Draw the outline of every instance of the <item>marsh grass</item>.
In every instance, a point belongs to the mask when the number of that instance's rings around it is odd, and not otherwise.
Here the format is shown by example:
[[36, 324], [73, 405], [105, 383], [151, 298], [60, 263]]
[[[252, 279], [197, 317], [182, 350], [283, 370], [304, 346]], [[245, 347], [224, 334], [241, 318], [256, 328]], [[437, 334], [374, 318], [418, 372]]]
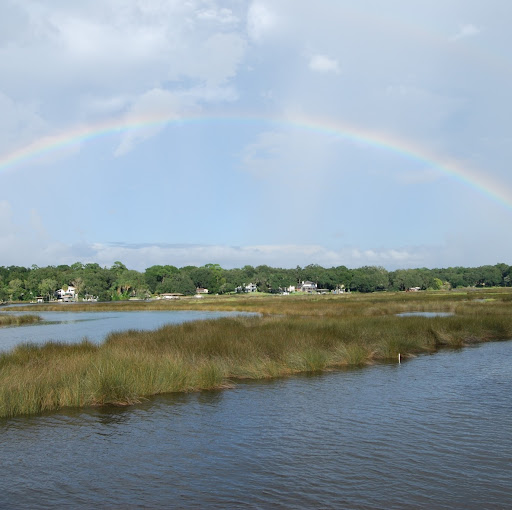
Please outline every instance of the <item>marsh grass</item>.
[[20, 316], [8, 314], [4, 312], [0, 312], [0, 326], [12, 326], [23, 325], [37, 322], [41, 321], [41, 317], [37, 315], [20, 315]]
[[[244, 311], [257, 311], [265, 313], [259, 317], [225, 318], [165, 326], [155, 331], [128, 331], [113, 333], [100, 346], [87, 341], [76, 344], [63, 344], [52, 342], [43, 345], [23, 344], [8, 353], [0, 354], [0, 416], [31, 414], [60, 408], [102, 405], [129, 405], [155, 394], [231, 387], [237, 380], [279, 377], [301, 372], [316, 372], [340, 367], [359, 366], [385, 361], [396, 361], [399, 352], [404, 357], [445, 347], [458, 347], [477, 341], [512, 338], [512, 302], [501, 298], [508, 295], [499, 293], [493, 301], [473, 300], [463, 293], [414, 296], [410, 298], [402, 293], [380, 296], [344, 296], [340, 299], [321, 296], [314, 299], [281, 297], [210, 300], [223, 306], [231, 306]], [[401, 311], [454, 311], [455, 316], [427, 318], [415, 316], [396, 317]]]

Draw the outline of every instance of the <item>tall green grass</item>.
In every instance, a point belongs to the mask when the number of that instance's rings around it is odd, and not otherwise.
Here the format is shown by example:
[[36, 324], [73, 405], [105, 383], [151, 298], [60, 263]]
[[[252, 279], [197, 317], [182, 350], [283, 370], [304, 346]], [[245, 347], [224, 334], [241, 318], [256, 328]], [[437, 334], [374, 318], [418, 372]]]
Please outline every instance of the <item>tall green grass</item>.
[[9, 314], [5, 314], [4, 312], [0, 312], [0, 327], [3, 326], [21, 325], [28, 324], [41, 321], [41, 317], [37, 315], [29, 314], [31, 315], [22, 315], [18, 316]]
[[[404, 357], [445, 347], [457, 348], [471, 342], [512, 338], [512, 302], [497, 297], [491, 301], [476, 301], [465, 294], [431, 295], [425, 296], [410, 298], [401, 294], [361, 297], [304, 299], [272, 298], [210, 301], [247, 310], [265, 312], [263, 316], [227, 318], [166, 326], [155, 331], [129, 331], [112, 333], [101, 346], [85, 341], [79, 344], [68, 345], [52, 342], [41, 346], [26, 344], [0, 355], [0, 417], [37, 413], [60, 408], [103, 405], [129, 405], [155, 394], [231, 387], [237, 380], [279, 377], [301, 372], [312, 372], [396, 360], [399, 353]], [[415, 311], [453, 311], [455, 315], [448, 317], [396, 317], [396, 312]]]

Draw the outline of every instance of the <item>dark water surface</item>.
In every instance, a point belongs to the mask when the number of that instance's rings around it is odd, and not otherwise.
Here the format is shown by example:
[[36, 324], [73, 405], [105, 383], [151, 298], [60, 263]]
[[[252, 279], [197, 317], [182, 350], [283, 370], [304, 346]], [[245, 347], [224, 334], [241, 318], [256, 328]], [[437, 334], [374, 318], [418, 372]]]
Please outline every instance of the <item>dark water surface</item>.
[[[75, 312], [71, 311], [53, 312], [9, 312], [9, 314], [16, 315], [36, 314], [42, 318], [43, 322], [18, 326], [4, 327], [0, 328], [0, 351], [6, 351], [23, 342], [43, 343], [49, 340], [70, 343], [80, 342], [84, 337], [94, 342], [101, 342], [111, 332], [131, 329], [148, 330], [156, 329], [166, 324], [175, 324], [190, 321], [210, 319], [240, 315], [259, 315], [252, 313], [205, 311], [184, 310], [182, 311], [120, 311], [98, 312]], [[7, 307], [2, 309], [8, 311]]]
[[239, 385], [234, 390], [159, 397], [133, 407], [55, 413], [36, 417], [0, 420], [0, 508], [309, 508], [512, 508], [512, 342], [508, 341], [422, 356], [404, 363]]

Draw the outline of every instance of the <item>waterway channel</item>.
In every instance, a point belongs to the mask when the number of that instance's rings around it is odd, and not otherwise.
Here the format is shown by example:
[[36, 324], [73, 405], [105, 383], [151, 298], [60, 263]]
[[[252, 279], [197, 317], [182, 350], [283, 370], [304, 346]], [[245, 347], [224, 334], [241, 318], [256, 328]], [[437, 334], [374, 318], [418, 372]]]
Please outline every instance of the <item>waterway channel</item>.
[[134, 407], [62, 411], [39, 416], [0, 420], [0, 508], [260, 508], [408, 508], [512, 508], [512, 341], [484, 344], [459, 350], [423, 355], [403, 363], [242, 384], [231, 390], [154, 397]]
[[176, 324], [191, 321], [229, 317], [240, 315], [258, 315], [253, 313], [184, 310], [180, 311], [120, 311], [98, 312], [76, 312], [70, 311], [48, 312], [10, 312], [7, 306], [2, 309], [12, 315], [35, 314], [42, 318], [41, 322], [19, 326], [0, 327], [0, 351], [6, 351], [21, 343], [28, 342], [40, 344], [49, 341], [72, 343], [80, 342], [85, 338], [93, 342], [100, 343], [111, 332], [133, 329], [140, 330], [151, 330], [156, 329], [166, 324]]

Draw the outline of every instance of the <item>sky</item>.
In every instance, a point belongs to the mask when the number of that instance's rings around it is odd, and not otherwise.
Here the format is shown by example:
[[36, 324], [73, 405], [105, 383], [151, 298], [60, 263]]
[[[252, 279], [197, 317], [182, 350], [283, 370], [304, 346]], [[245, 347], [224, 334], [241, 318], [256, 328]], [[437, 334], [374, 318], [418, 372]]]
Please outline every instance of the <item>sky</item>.
[[187, 265], [219, 264], [225, 268], [266, 265], [289, 268], [316, 263], [325, 267], [378, 265], [387, 269], [512, 264], [512, 124], [512, 30], [512, 3], [501, 0], [386, 0], [87, 0], [2, 0], [0, 10], [0, 265], [39, 266], [95, 262], [108, 267], [118, 260], [138, 271], [156, 264]]

